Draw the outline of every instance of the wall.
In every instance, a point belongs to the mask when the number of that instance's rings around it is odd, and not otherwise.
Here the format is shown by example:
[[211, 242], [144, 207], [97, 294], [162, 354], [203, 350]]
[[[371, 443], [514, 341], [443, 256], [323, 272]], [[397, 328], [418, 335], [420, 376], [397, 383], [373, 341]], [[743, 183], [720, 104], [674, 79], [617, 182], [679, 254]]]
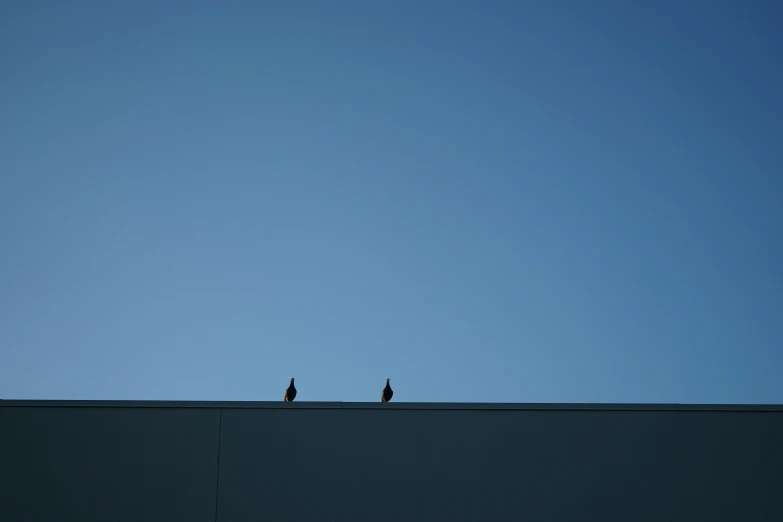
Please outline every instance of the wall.
[[481, 405], [306, 403], [141, 404], [67, 407], [35, 407], [0, 403], [0, 446], [5, 464], [0, 470], [0, 520], [160, 521], [448, 521], [565, 520], [626, 521], [695, 520], [728, 521], [783, 520], [783, 407], [725, 407], [602, 405]]
[[7, 407], [4, 400], [0, 405], [0, 517], [3, 522], [109, 522], [173, 521], [214, 522], [220, 409], [55, 407]]

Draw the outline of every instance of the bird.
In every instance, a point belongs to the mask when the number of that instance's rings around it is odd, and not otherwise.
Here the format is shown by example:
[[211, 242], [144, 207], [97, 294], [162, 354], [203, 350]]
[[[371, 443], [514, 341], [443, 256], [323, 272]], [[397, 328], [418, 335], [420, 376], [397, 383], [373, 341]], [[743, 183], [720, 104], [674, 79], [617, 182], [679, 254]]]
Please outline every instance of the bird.
[[392, 398], [393, 394], [393, 390], [390, 386], [390, 379], [387, 378], [386, 383], [386, 385], [382, 392], [382, 402], [389, 402]]
[[294, 385], [294, 378], [291, 378], [289, 387], [286, 390], [284, 396], [284, 402], [290, 402], [294, 400], [297, 394], [297, 391]]

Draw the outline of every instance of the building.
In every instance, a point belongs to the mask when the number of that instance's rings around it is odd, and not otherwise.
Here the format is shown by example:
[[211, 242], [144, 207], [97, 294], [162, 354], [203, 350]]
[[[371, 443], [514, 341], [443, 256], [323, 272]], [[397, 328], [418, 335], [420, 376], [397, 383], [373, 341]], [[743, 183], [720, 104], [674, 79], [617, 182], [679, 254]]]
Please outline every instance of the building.
[[763, 522], [783, 520], [783, 406], [735, 406], [584, 404], [265, 403], [4, 401], [0, 403], [0, 519], [4, 522], [144, 522], [230, 522], [539, 521]]

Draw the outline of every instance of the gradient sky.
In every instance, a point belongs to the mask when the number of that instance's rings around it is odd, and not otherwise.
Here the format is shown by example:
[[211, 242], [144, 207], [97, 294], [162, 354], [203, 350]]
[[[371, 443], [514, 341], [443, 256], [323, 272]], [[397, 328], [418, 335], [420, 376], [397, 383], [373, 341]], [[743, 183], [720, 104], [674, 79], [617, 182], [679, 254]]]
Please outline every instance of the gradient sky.
[[7, 1], [0, 2], [0, 398], [65, 399], [281, 400], [289, 379], [296, 376], [300, 400], [377, 401], [388, 376], [400, 401], [783, 403], [783, 4], [777, 1], [599, 2], [561, 1], [233, 2]]

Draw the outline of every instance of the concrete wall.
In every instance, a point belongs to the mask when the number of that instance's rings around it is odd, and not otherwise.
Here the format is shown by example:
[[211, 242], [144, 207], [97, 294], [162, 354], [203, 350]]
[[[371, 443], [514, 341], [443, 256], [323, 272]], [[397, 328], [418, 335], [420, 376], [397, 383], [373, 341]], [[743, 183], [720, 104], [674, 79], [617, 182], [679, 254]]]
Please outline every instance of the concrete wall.
[[141, 403], [138, 407], [33, 407], [19, 403], [0, 404], [0, 465], [0, 521], [94, 520], [175, 521], [450, 521], [657, 521], [783, 521], [783, 407], [716, 407], [605, 405], [486, 405], [269, 403], [187, 404], [174, 405]]

